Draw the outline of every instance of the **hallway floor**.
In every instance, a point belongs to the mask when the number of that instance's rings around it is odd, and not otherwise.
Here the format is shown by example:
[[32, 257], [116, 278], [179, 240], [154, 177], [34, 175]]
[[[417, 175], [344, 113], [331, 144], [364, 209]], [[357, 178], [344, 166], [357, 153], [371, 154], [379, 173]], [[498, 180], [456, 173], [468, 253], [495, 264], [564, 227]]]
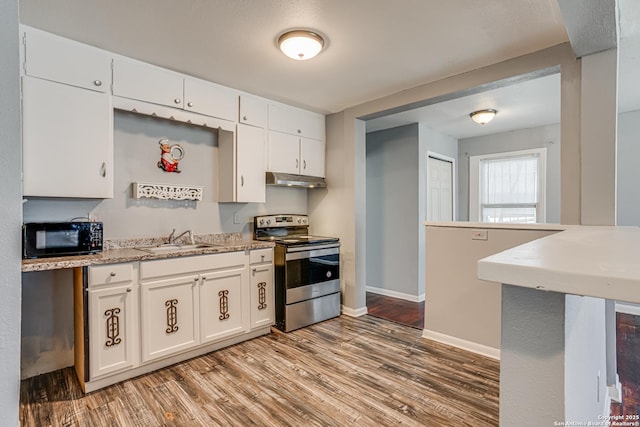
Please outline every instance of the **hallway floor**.
[[413, 302], [369, 292], [366, 292], [366, 299], [367, 309], [369, 315], [419, 329], [424, 329], [424, 320], [425, 302]]

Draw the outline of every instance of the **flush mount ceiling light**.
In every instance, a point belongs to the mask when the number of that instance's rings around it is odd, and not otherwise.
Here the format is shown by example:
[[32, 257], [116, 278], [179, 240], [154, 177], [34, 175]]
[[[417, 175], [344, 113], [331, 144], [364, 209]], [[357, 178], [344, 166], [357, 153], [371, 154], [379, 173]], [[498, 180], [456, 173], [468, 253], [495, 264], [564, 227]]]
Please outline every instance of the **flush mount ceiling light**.
[[482, 110], [475, 111], [471, 113], [470, 112], [470, 116], [473, 121], [479, 124], [483, 125], [489, 122], [494, 118], [497, 113], [497, 111], [493, 109], [484, 109]]
[[322, 49], [324, 45], [324, 39], [318, 34], [314, 32], [306, 30], [294, 30], [283, 33], [278, 39], [278, 45], [283, 53], [290, 58], [297, 60], [306, 60], [315, 57]]

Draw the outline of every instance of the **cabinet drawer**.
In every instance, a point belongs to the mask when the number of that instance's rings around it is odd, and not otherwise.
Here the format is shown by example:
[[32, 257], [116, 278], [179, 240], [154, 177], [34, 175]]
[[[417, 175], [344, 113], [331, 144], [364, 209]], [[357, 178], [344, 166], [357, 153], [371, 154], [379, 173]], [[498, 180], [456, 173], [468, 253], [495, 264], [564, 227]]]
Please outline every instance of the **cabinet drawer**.
[[174, 258], [150, 261], [145, 261], [140, 263], [140, 276], [142, 280], [158, 277], [172, 276], [182, 274], [190, 274], [205, 271], [211, 271], [223, 268], [231, 268], [235, 266], [245, 266], [248, 261], [248, 257], [244, 251], [225, 253]]
[[101, 266], [95, 266], [89, 267], [89, 271], [88, 276], [89, 280], [88, 287], [107, 284], [111, 284], [123, 282], [132, 281], [134, 277], [133, 268], [133, 263], [124, 263], [122, 264], [112, 264]]
[[273, 249], [261, 249], [255, 250], [250, 251], [250, 264], [273, 262]]

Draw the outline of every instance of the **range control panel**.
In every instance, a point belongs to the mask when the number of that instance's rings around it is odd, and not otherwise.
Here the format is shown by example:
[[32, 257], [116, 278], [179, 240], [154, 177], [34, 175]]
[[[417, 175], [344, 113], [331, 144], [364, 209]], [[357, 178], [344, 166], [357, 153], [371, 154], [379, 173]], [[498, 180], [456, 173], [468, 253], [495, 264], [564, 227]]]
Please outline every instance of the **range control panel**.
[[295, 226], [308, 226], [308, 217], [305, 215], [270, 215], [268, 216], [258, 216], [254, 218], [254, 223], [257, 228], [290, 227]]

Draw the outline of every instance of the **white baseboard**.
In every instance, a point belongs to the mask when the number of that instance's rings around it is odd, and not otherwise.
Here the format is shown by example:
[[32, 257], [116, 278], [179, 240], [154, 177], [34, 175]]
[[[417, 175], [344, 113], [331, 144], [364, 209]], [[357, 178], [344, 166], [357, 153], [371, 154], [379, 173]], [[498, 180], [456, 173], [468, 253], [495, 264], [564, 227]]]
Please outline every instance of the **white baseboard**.
[[342, 314], [352, 317], [359, 317], [367, 314], [368, 312], [367, 308], [363, 307], [358, 309], [353, 309], [343, 305], [342, 304], [341, 309]]
[[423, 338], [428, 339], [452, 346], [488, 357], [493, 359], [500, 360], [500, 349], [498, 349], [462, 339], [426, 329], [424, 329], [422, 336]]
[[366, 286], [366, 292], [369, 292], [377, 294], [391, 297], [405, 300], [413, 302], [421, 302], [425, 300], [425, 294], [417, 295], [419, 296], [408, 294], [402, 293], [390, 290], [368, 286]]
[[619, 312], [632, 315], [640, 316], [640, 305], [630, 303], [626, 303], [616, 302], [616, 312]]
[[621, 403], [622, 401], [622, 393], [621, 384], [618, 376], [616, 373], [616, 384], [610, 385], [606, 387], [606, 395], [604, 401], [604, 406], [602, 410], [602, 415], [604, 420], [608, 420], [611, 413], [611, 406], [612, 402]]

